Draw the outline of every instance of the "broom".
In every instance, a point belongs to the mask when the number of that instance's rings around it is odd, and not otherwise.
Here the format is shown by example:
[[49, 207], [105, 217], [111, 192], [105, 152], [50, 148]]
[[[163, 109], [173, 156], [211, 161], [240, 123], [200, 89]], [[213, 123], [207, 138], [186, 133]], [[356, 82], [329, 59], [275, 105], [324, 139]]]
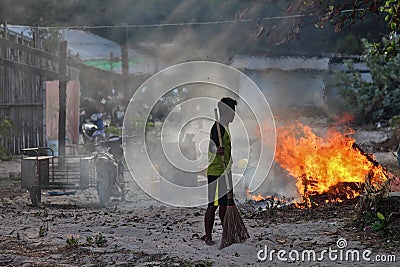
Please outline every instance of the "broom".
[[[224, 159], [224, 155], [222, 155], [222, 160], [227, 189], [227, 199], [228, 204], [227, 208], [223, 222], [223, 230], [222, 237], [220, 245], [220, 250], [234, 243], [240, 243], [246, 240], [249, 236], [248, 232], [244, 224], [240, 214], [234, 202], [232, 193], [230, 192], [230, 188], [231, 188], [226, 168]], [[219, 122], [217, 109], [214, 109], [218, 137], [220, 146], [222, 144], [222, 140], [220, 126]]]

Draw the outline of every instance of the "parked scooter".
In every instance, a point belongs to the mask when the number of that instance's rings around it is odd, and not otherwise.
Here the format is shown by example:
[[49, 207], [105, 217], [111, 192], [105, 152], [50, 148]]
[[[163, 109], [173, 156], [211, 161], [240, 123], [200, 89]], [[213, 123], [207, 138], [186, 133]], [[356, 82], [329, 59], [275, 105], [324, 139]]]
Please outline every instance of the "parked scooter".
[[105, 139], [106, 135], [105, 134], [105, 126], [102, 113], [96, 113], [92, 115], [89, 121], [84, 121], [81, 125], [81, 129], [83, 137], [83, 141], [86, 148], [93, 152], [93, 150], [94, 146], [98, 144]]
[[117, 197], [124, 201], [127, 191], [125, 188], [125, 181], [123, 171], [123, 160], [122, 137], [117, 136], [113, 136], [95, 146], [103, 148], [98, 152], [94, 154], [96, 173], [97, 189], [100, 201], [100, 205], [103, 207], [108, 207], [111, 197]]

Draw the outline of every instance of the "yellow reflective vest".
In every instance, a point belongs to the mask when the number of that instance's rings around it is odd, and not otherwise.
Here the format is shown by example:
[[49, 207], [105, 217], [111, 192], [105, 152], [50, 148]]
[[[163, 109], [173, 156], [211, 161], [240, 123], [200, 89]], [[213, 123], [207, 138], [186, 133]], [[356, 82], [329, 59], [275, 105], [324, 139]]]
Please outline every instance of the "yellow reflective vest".
[[[222, 156], [217, 155], [211, 152], [210, 150], [212, 146], [220, 147], [219, 142], [216, 123], [215, 122], [211, 129], [210, 136], [210, 142], [208, 154], [208, 166], [207, 175], [217, 176], [221, 176], [223, 174], [224, 170], [222, 162]], [[222, 144], [225, 149], [224, 158], [225, 164], [227, 171], [231, 170], [232, 163], [231, 158], [231, 140], [228, 127], [224, 127], [224, 126], [220, 124], [220, 127], [222, 139]]]

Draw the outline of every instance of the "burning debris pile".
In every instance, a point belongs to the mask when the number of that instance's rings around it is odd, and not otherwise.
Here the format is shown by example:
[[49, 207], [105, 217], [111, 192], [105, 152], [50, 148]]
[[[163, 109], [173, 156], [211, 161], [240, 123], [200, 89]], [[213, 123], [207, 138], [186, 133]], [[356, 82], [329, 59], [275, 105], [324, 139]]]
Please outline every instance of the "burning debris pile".
[[[290, 175], [296, 179], [296, 186], [299, 192], [302, 197], [302, 201], [293, 204], [300, 208], [318, 205], [322, 203], [341, 202], [348, 199], [354, 199], [362, 193], [363, 186], [366, 182], [373, 186], [379, 187], [383, 182], [387, 181], [390, 175], [387, 170], [376, 162], [372, 157], [361, 150], [355, 143], [355, 139], [351, 137], [352, 131], [344, 134], [333, 128], [329, 128], [323, 133], [317, 135], [313, 129], [298, 122], [293, 124], [277, 126], [277, 143], [275, 157], [276, 163]], [[259, 197], [251, 196], [252, 199], [257, 201], [263, 199]]]

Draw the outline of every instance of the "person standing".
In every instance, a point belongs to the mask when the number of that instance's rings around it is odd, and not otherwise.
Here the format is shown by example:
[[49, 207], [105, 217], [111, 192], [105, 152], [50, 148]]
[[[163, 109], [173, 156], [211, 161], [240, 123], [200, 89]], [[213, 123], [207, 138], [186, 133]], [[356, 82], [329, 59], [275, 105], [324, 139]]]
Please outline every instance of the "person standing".
[[[230, 180], [230, 184], [233, 185], [232, 180], [231, 165], [232, 167], [231, 152], [231, 140], [228, 126], [233, 120], [235, 116], [235, 109], [238, 101], [228, 97], [223, 97], [218, 103], [218, 108], [220, 116], [219, 122], [214, 123], [210, 132], [210, 139], [208, 155], [208, 167], [207, 171], [208, 189], [208, 206], [204, 218], [205, 234], [202, 238], [208, 246], [216, 243], [212, 239], [212, 232], [217, 208], [219, 207], [219, 216], [222, 223], [224, 219], [225, 214], [228, 203], [226, 181], [223, 173], [226, 171]], [[222, 141], [221, 145], [219, 141], [217, 129], [217, 123], [219, 123]], [[222, 158], [224, 158], [224, 163], [223, 165]], [[227, 169], [223, 169], [225, 165]], [[231, 193], [233, 194], [233, 190], [231, 189]]]

